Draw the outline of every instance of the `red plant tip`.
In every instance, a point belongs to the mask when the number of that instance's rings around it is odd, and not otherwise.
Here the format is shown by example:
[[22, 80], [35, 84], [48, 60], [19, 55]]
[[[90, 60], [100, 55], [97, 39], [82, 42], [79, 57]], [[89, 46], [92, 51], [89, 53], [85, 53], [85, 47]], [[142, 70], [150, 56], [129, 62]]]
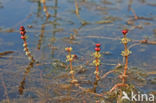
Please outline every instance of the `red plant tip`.
[[72, 51], [72, 47], [68, 47], [64, 49], [68, 52], [71, 52]]
[[96, 48], [97, 46], [98, 48], [102, 45], [100, 44], [96, 44]]
[[99, 52], [101, 49], [99, 48], [95, 48], [95, 51]]
[[26, 32], [27, 31], [21, 31], [20, 34], [24, 36]]
[[22, 31], [26, 30], [25, 29], [24, 26], [21, 26], [19, 30]]
[[79, 57], [75, 54], [73, 55], [75, 60], [76, 59]]
[[126, 35], [128, 32], [128, 30], [126, 29], [124, 30], [122, 30], [123, 35]]
[[21, 39], [25, 39], [25, 36], [21, 36]]

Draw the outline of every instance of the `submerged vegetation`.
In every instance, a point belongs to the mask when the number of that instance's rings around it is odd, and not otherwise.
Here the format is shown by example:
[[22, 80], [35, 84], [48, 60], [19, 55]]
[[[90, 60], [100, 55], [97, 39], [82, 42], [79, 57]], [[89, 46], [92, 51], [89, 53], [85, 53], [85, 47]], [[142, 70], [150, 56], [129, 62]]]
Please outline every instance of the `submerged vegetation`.
[[[6, 22], [0, 22], [0, 33], [1, 37], [0, 41], [2, 50], [1, 48], [0, 58], [1, 62], [0, 67], [0, 103], [79, 103], [155, 103], [156, 94], [155, 87], [156, 83], [155, 60], [156, 41], [155, 37], [155, 22], [156, 24], [154, 8], [155, 9], [154, 1], [140, 0], [132, 1], [134, 0], [63, 0], [28, 0], [20, 1], [17, 0], [10, 2], [2, 0], [0, 3], [0, 12], [4, 13], [4, 16], [0, 17], [3, 20], [6, 16], [5, 12], [11, 13], [13, 11], [9, 9], [11, 4], [16, 9], [20, 7], [25, 9], [19, 10], [20, 18], [16, 16], [11, 19], [7, 15], [13, 26], [8, 28]], [[16, 5], [19, 1], [22, 5], [16, 8]], [[20, 38], [19, 34], [20, 32], [22, 41], [18, 39]], [[21, 29], [17, 30], [18, 26]]]

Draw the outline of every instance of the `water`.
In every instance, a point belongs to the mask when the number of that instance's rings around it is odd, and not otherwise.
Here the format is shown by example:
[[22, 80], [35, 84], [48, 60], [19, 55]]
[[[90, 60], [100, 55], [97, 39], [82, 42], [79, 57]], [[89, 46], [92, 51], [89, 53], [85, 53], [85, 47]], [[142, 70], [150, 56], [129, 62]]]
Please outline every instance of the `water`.
[[[122, 59], [121, 52], [124, 48], [120, 41], [122, 35], [121, 31], [125, 28], [129, 28], [128, 38], [135, 40], [142, 40], [147, 37], [149, 41], [156, 41], [156, 35], [154, 31], [156, 26], [156, 14], [155, 12], [156, 8], [155, 4], [156, 4], [155, 0], [115, 0], [78, 0], [79, 8], [79, 17], [75, 13], [75, 2], [71, 0], [50, 0], [46, 1], [46, 5], [48, 12], [51, 16], [50, 18], [46, 19], [46, 12], [43, 11], [43, 3], [38, 0], [1, 0], [0, 3], [0, 14], [0, 52], [13, 51], [14, 53], [3, 55], [0, 59], [0, 80], [2, 85], [0, 85], [0, 101], [7, 99], [7, 95], [11, 102], [20, 103], [21, 100], [23, 103], [43, 101], [47, 103], [51, 101], [56, 102], [79, 102], [86, 101], [90, 102], [90, 100], [95, 101], [96, 99], [89, 95], [81, 93], [79, 93], [80, 91], [74, 87], [70, 87], [68, 72], [65, 68], [68, 64], [66, 61], [66, 56], [67, 54], [64, 49], [65, 47], [70, 46], [74, 47], [72, 53], [78, 55], [78, 59], [74, 63], [76, 71], [81, 67], [86, 69], [87, 71], [81, 74], [76, 74], [76, 78], [83, 81], [85, 80], [94, 81], [94, 75], [95, 67], [91, 64], [93, 59], [92, 55], [96, 43], [101, 43], [101, 51], [102, 55], [101, 60], [102, 64], [100, 67], [100, 75], [114, 68], [117, 63], [122, 63]], [[155, 45], [140, 44], [131, 48], [132, 53], [129, 57], [129, 68], [138, 68], [137, 71], [141, 71], [146, 74], [150, 72], [155, 72], [155, 66], [156, 56], [155, 52], [156, 48]], [[30, 72], [26, 77], [24, 94], [21, 97], [18, 92], [18, 87], [23, 79], [24, 69], [28, 66], [29, 62], [23, 51], [23, 42], [20, 38], [19, 27], [22, 25], [26, 27], [28, 38], [28, 46], [32, 52], [32, 54], [39, 63], [34, 65]], [[136, 78], [130, 78], [136, 87], [143, 92], [150, 92], [155, 91], [155, 73], [154, 73], [144, 78], [149, 83], [138, 82], [142, 85], [138, 87]], [[111, 75], [100, 83], [99, 82], [98, 93], [101, 93], [109, 90], [118, 80], [117, 76]], [[81, 85], [87, 88], [91, 88], [92, 85], [87, 83]], [[134, 21], [134, 15], [133, 10], [140, 19]], [[82, 96], [82, 101], [75, 98], [77, 96], [81, 98]], [[110, 54], [106, 56], [105, 52], [109, 52]], [[130, 42], [129, 45], [136, 43], [134, 42]], [[88, 61], [90, 65], [85, 65]], [[56, 77], [62, 75], [64, 76], [58, 78]], [[130, 11], [128, 7], [133, 8]], [[74, 37], [72, 39], [71, 32]], [[61, 88], [68, 88], [65, 90]], [[5, 86], [8, 89], [4, 89]], [[132, 4], [129, 2], [133, 1]]]

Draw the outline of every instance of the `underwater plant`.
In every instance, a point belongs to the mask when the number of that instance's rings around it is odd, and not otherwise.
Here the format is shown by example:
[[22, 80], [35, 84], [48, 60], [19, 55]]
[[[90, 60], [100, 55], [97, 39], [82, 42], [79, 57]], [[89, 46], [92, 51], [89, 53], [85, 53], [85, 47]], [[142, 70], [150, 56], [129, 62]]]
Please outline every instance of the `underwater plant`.
[[41, 32], [39, 38], [37, 46], [37, 49], [40, 50], [43, 39], [45, 31], [45, 24], [42, 24], [41, 28]]
[[125, 83], [128, 76], [127, 76], [128, 62], [128, 57], [131, 53], [132, 52], [128, 49], [127, 45], [130, 40], [130, 39], [127, 38], [127, 36], [128, 30], [126, 29], [122, 31], [123, 35], [123, 38], [121, 39], [121, 43], [123, 43], [124, 47], [124, 52], [123, 50], [121, 54], [125, 59], [124, 58], [125, 61], [124, 70], [123, 74], [118, 77], [121, 79], [122, 79], [122, 83], [119, 83], [114, 86], [110, 91], [111, 92], [115, 90], [115, 89], [119, 87], [122, 87], [129, 86]]
[[48, 9], [46, 5], [46, 0], [42, 0], [40, 1], [43, 5], [43, 11], [45, 12], [47, 20], [50, 16], [51, 16], [48, 11]]
[[94, 83], [93, 88], [94, 93], [96, 93], [97, 85], [98, 87], [98, 82], [100, 79], [99, 73], [100, 75], [99, 71], [100, 59], [99, 59], [101, 56], [100, 52], [101, 48], [100, 49], [101, 44], [97, 43], [99, 44], [96, 44], [96, 46], [95, 51], [93, 55], [94, 55], [95, 59], [93, 62], [94, 66], [95, 64], [96, 69], [94, 73], [96, 76]]
[[23, 45], [25, 53], [25, 55], [27, 55], [29, 60], [35, 62], [35, 60], [33, 56], [32, 57], [31, 53], [28, 48], [27, 38], [25, 34], [26, 34], [26, 31], [23, 25], [22, 27], [21, 25], [20, 30], [21, 38], [24, 42]]
[[25, 34], [26, 34], [26, 30], [25, 30], [24, 26], [21, 26], [20, 28], [21, 40], [22, 38], [24, 42], [23, 45], [25, 53], [26, 56], [27, 54], [29, 61], [30, 59], [30, 61], [29, 65], [25, 68], [25, 71], [23, 79], [20, 83], [19, 87], [18, 88], [19, 94], [22, 95], [25, 88], [25, 83], [26, 77], [30, 71], [31, 69], [32, 68], [33, 68], [35, 61], [35, 60], [28, 48], [27, 38]]
[[100, 79], [99, 75], [99, 71], [100, 59], [99, 59], [101, 56], [100, 51], [101, 49], [100, 48], [101, 44], [96, 44], [96, 46], [94, 54], [95, 60], [94, 59], [93, 63], [96, 67], [96, 69], [94, 73], [96, 76], [96, 80], [99, 80]]
[[73, 55], [71, 54], [72, 48], [72, 47], [69, 47], [65, 48], [65, 52], [66, 50], [68, 53], [68, 55], [66, 57], [66, 61], [70, 63], [69, 64], [70, 72], [69, 72], [71, 75], [71, 79], [72, 79], [71, 83], [75, 83], [79, 82], [75, 79], [74, 72], [73, 68], [72, 63], [74, 59], [75, 55]]
[[120, 77], [122, 80], [122, 82], [124, 85], [127, 77], [128, 61], [128, 57], [131, 53], [131, 52], [127, 47], [127, 45], [130, 40], [130, 39], [127, 38], [126, 35], [128, 32], [128, 30], [123, 30], [122, 32], [124, 37], [121, 39], [121, 43], [125, 44], [124, 45], [124, 52], [123, 50], [121, 54], [124, 58], [125, 56], [125, 62], [124, 71], [122, 75]]
[[79, 6], [77, 0], [75, 0], [75, 12], [78, 17], [79, 15]]

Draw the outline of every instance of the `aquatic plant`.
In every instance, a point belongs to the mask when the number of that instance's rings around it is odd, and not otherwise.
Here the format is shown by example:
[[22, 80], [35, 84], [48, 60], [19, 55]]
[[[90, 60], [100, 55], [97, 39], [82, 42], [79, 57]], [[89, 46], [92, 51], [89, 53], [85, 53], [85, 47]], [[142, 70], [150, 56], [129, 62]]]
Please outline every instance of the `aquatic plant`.
[[96, 69], [94, 73], [96, 76], [96, 80], [94, 81], [93, 88], [94, 93], [96, 93], [97, 85], [98, 87], [98, 82], [100, 79], [99, 73], [100, 75], [99, 70], [100, 60], [101, 54], [100, 53], [101, 47], [100, 49], [101, 44], [96, 44], [96, 46], [95, 51], [93, 55], [94, 55], [95, 59], [93, 62], [93, 63], [96, 67]]
[[122, 31], [123, 35], [123, 38], [121, 39], [121, 43], [123, 43], [124, 47], [124, 52], [123, 50], [121, 54], [125, 59], [124, 58], [125, 61], [124, 70], [123, 74], [118, 77], [121, 79], [122, 79], [122, 83], [119, 83], [114, 86], [110, 91], [111, 92], [115, 90], [115, 89], [119, 87], [122, 87], [129, 86], [125, 83], [128, 76], [127, 76], [128, 62], [128, 57], [131, 53], [132, 52], [128, 49], [127, 45], [130, 40], [130, 39], [127, 38], [127, 36], [128, 30], [126, 29]]
[[41, 32], [39, 38], [37, 46], [37, 49], [40, 50], [43, 39], [45, 31], [45, 24], [42, 24], [41, 28]]
[[127, 45], [130, 40], [130, 39], [127, 38], [126, 35], [128, 32], [128, 30], [123, 30], [122, 32], [124, 37], [121, 39], [121, 41], [124, 45], [124, 52], [123, 50], [121, 54], [124, 58], [125, 56], [125, 63], [123, 75], [120, 76], [120, 77], [122, 80], [123, 85], [125, 82], [125, 80], [127, 77], [126, 73], [127, 75], [128, 63], [128, 57], [131, 53], [131, 52], [127, 47]]
[[99, 59], [101, 56], [100, 51], [101, 49], [100, 48], [101, 44], [96, 44], [96, 46], [94, 54], [95, 60], [94, 59], [93, 63], [96, 67], [96, 69], [94, 73], [96, 76], [96, 80], [99, 80], [100, 79], [99, 75], [99, 71], [100, 59]]
[[25, 55], [27, 55], [29, 60], [35, 62], [35, 60], [33, 56], [32, 57], [31, 53], [28, 48], [27, 38], [25, 34], [26, 34], [26, 31], [23, 25], [22, 27], [21, 25], [20, 30], [21, 38], [24, 42], [23, 45], [25, 53]]
[[66, 57], [66, 61], [70, 63], [69, 64], [70, 72], [69, 72], [71, 75], [71, 79], [72, 79], [71, 83], [74, 83], [79, 82], [75, 79], [74, 72], [73, 68], [72, 63], [74, 59], [74, 57], [76, 56], [71, 54], [72, 48], [73, 47], [68, 47], [64, 49], [68, 52], [68, 55]]
[[23, 94], [23, 90], [25, 89], [24, 85], [25, 87], [25, 81], [26, 77], [30, 71], [31, 69], [31, 67], [32, 69], [35, 62], [35, 60], [28, 48], [27, 38], [25, 34], [26, 34], [26, 30], [25, 30], [24, 26], [21, 26], [20, 28], [21, 40], [22, 38], [24, 42], [23, 45], [25, 53], [26, 56], [27, 54], [29, 61], [30, 59], [30, 61], [29, 65], [25, 68], [25, 71], [23, 79], [20, 83], [20, 87], [19, 85], [18, 90], [21, 96]]
[[31, 69], [31, 67], [32, 69], [34, 65], [34, 61], [31, 61], [27, 67], [25, 69], [24, 75], [22, 81], [21, 81], [19, 86], [18, 89], [20, 95], [22, 95], [25, 88], [25, 81], [27, 76]]
[[46, 0], [42, 0], [40, 1], [43, 5], [43, 10], [46, 14], [46, 18], [48, 19], [51, 15], [49, 14], [48, 9], [46, 5]]
[[77, 0], [75, 0], [75, 12], [78, 17], [79, 15], [79, 6]]

